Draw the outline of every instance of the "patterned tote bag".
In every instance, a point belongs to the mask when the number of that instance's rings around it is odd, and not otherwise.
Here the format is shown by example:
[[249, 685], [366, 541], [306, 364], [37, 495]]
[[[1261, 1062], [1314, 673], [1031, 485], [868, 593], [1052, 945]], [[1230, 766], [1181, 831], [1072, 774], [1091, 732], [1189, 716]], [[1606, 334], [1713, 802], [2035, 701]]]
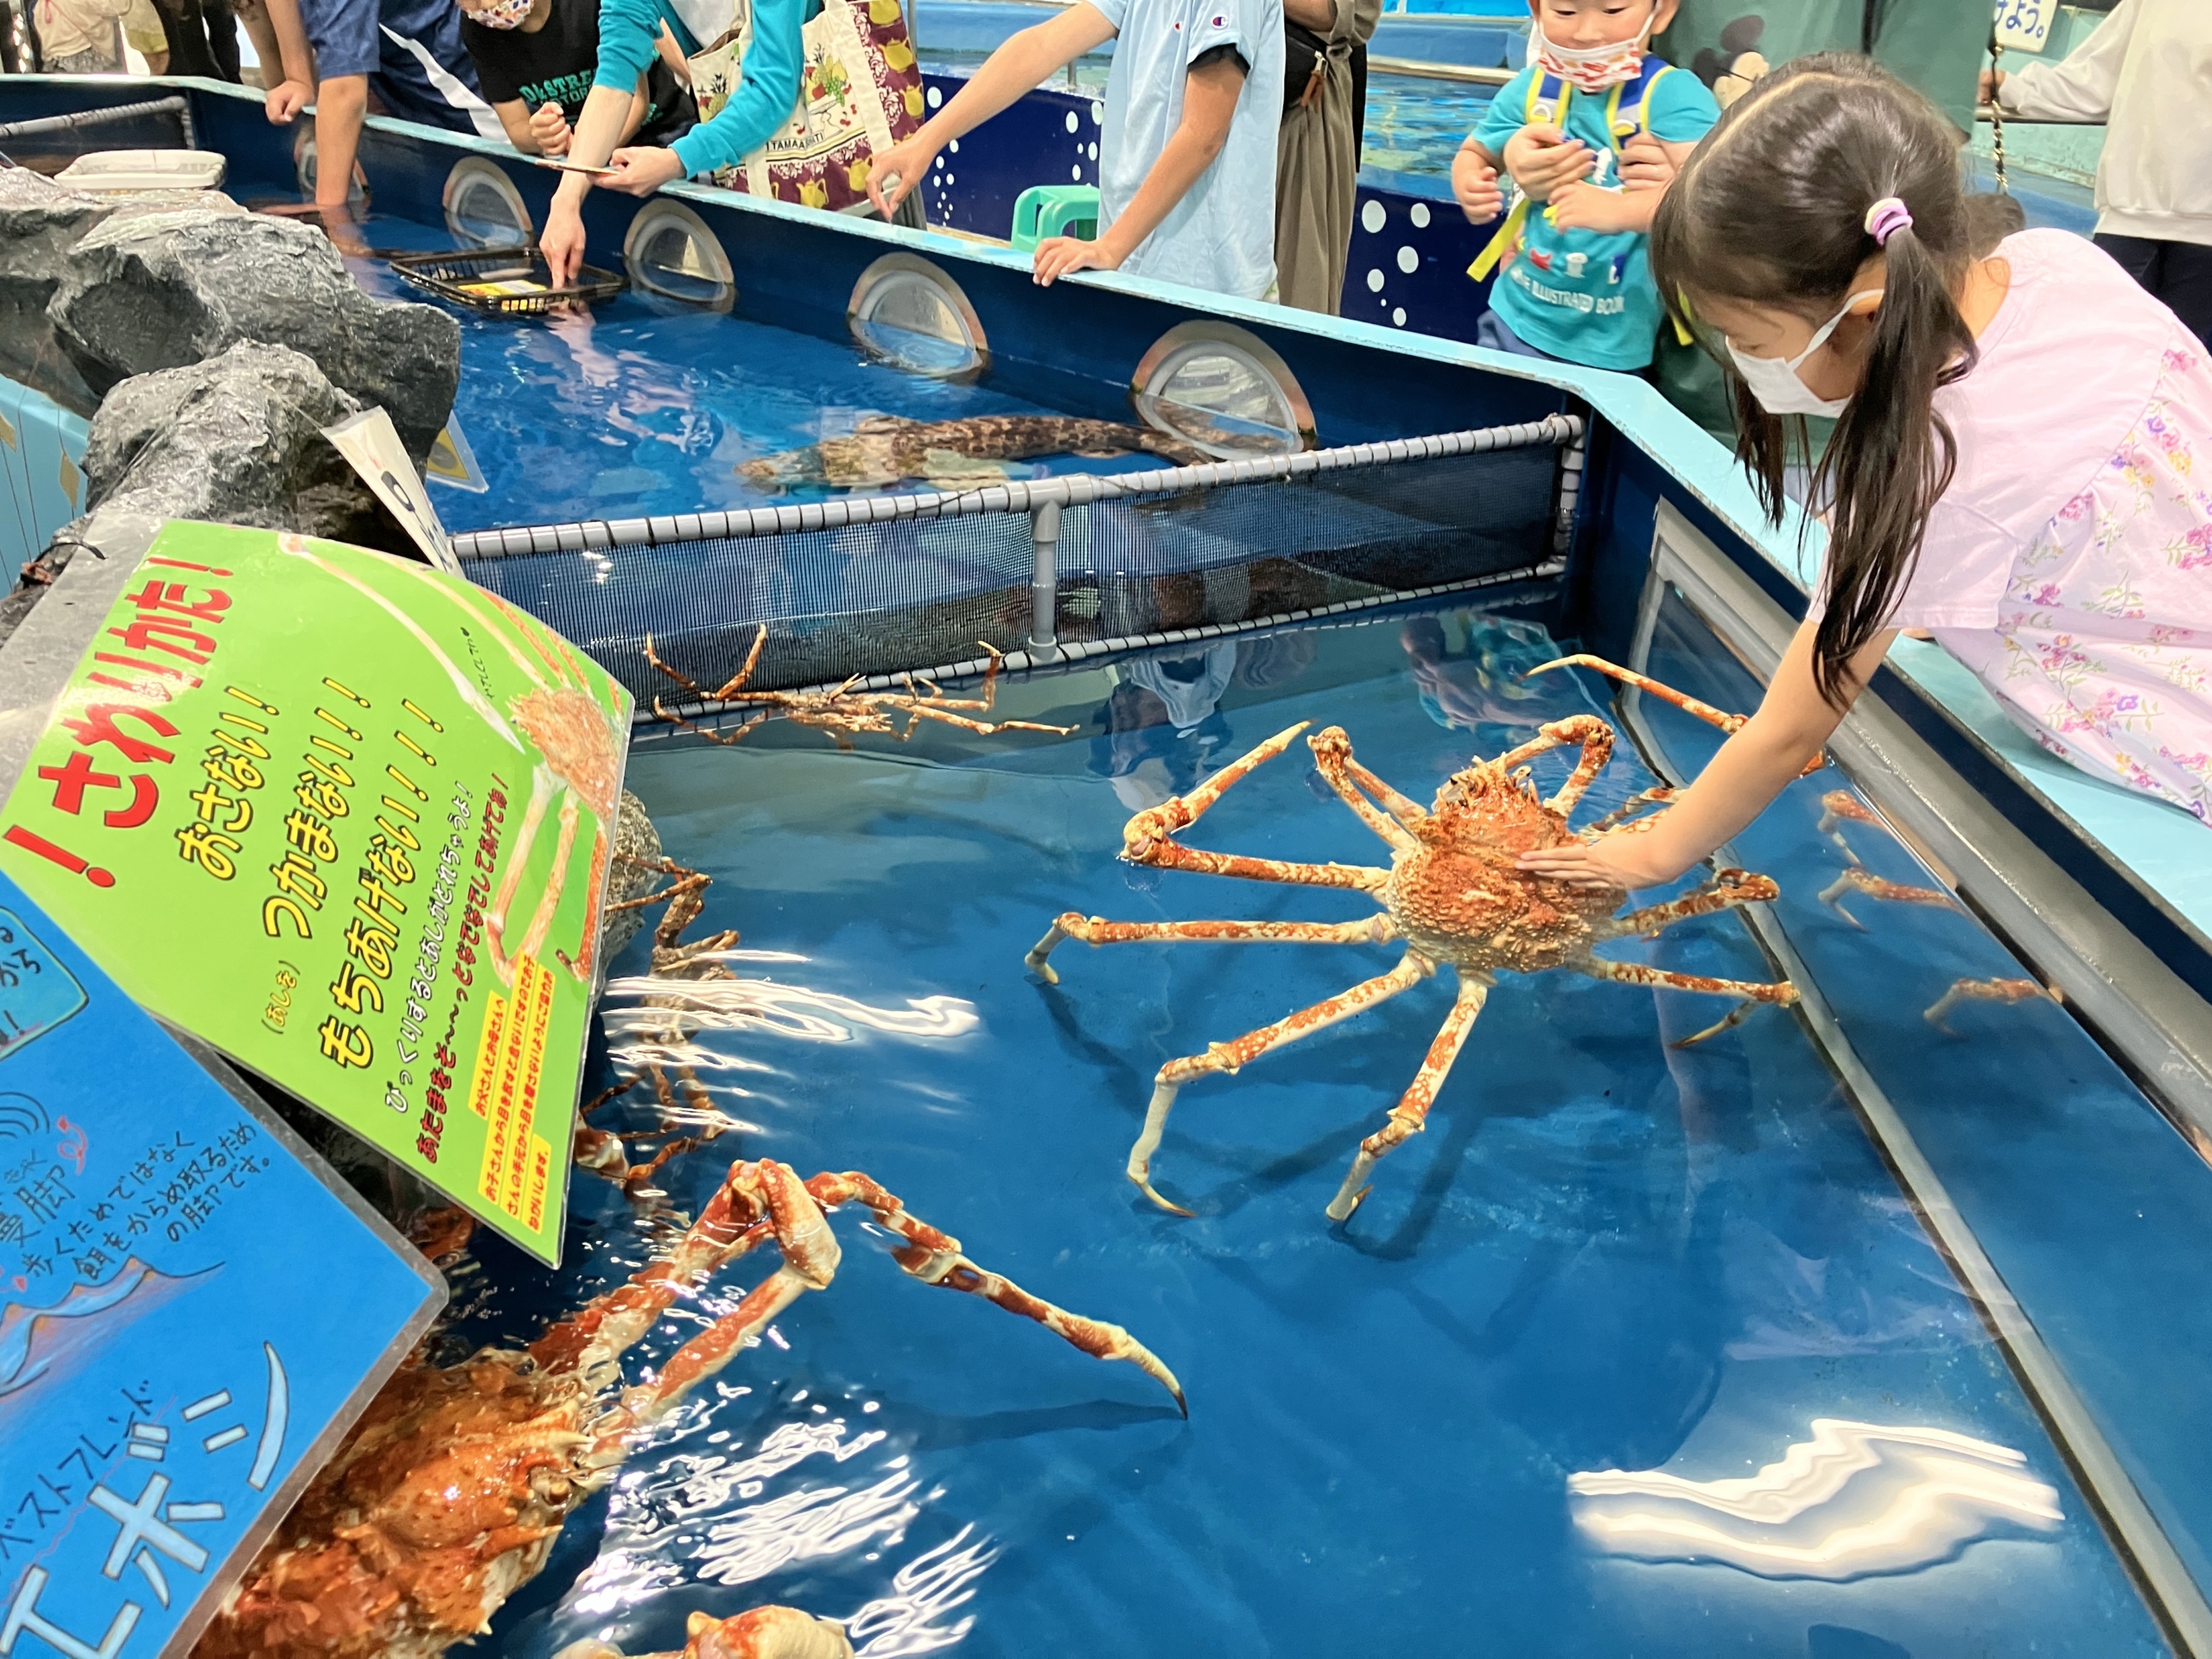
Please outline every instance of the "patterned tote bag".
[[[798, 96], [786, 124], [737, 165], [715, 170], [711, 181], [725, 188], [813, 207], [839, 210], [866, 203], [867, 180], [874, 156], [918, 130], [923, 106], [922, 81], [898, 0], [823, 0], [823, 10], [802, 27], [803, 55]], [[750, 0], [738, 0], [734, 25], [690, 62], [693, 90], [702, 122], [720, 112], [741, 84], [742, 60], [753, 35]]]

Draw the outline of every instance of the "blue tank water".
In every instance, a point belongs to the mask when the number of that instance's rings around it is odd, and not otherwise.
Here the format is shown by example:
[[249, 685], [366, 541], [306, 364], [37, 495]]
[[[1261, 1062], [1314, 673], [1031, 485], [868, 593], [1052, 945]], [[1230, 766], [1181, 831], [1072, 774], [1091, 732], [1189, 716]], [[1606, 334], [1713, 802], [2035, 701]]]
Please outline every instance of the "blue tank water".
[[[1380, 1166], [1368, 1204], [1342, 1229], [1321, 1216], [1353, 1152], [1409, 1081], [1451, 1001], [1451, 972], [1303, 1044], [1186, 1089], [1154, 1170], [1192, 1219], [1155, 1211], [1121, 1176], [1156, 1068], [1382, 972], [1395, 946], [1064, 945], [1052, 988], [1021, 963], [1052, 916], [1347, 919], [1371, 912], [1359, 895], [1143, 869], [1117, 861], [1123, 821], [1296, 721], [1341, 723], [1376, 772], [1424, 801], [1471, 753], [1497, 754], [1551, 718], [1607, 709], [1598, 682], [1516, 677], [1555, 648], [1535, 626], [1461, 610], [1217, 643], [1013, 688], [997, 712], [1078, 726], [1076, 735], [977, 737], [941, 728], [849, 754], [787, 725], [728, 749], [685, 741], [641, 747], [629, 769], [674, 858], [716, 878], [697, 931], [740, 929], [729, 972], [680, 1019], [652, 1001], [642, 944], [619, 960], [607, 1007], [614, 1067], [687, 1064], [737, 1128], [664, 1172], [671, 1203], [695, 1214], [735, 1156], [870, 1172], [988, 1267], [1072, 1309], [1125, 1324], [1181, 1375], [1190, 1421], [1135, 1368], [1095, 1364], [1033, 1325], [905, 1279], [871, 1228], [843, 1217], [844, 1267], [643, 1445], [496, 1624], [487, 1651], [543, 1659], [588, 1637], [638, 1653], [680, 1644], [685, 1615], [780, 1601], [850, 1620], [862, 1653], [1316, 1656], [1366, 1653], [1955, 1655], [1967, 1630], [2005, 1653], [2159, 1654], [2165, 1645], [2026, 1401], [1793, 1014], [1769, 1008], [1694, 1048], [1672, 1049], [1727, 1005], [1558, 973], [1501, 980], [1423, 1134]], [[489, 1242], [453, 1345], [522, 1338], [640, 1265], [665, 1229], [580, 1173], [568, 1266], [550, 1281]], [[1381, 861], [1383, 847], [1327, 792], [1300, 744], [1227, 794], [1188, 841], [1277, 859]], [[1774, 972], [1738, 920], [1723, 914], [1607, 949], [1675, 970], [1764, 980]], [[626, 1363], [641, 1378], [769, 1270], [752, 1257], [661, 1323]], [[1595, 815], [1653, 782], [1624, 745], [1588, 799]], [[1837, 861], [1808, 818], [1777, 874], [1792, 888]], [[1971, 1053], [2001, 1055], [2007, 1019], [2063, 1019], [2032, 1007], [1972, 1010]], [[1901, 905], [1884, 936], [1894, 944], [1955, 918]], [[645, 1129], [658, 1117], [647, 1098], [601, 1119]], [[1568, 770], [1559, 753], [1535, 763], [1546, 789]]]

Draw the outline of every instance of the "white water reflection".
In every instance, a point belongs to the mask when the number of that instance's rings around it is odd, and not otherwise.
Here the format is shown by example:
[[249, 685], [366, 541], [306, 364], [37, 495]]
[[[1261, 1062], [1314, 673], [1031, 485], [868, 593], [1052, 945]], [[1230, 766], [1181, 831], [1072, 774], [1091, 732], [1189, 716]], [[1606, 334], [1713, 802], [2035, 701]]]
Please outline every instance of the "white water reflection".
[[[741, 1064], [687, 1040], [696, 1033], [716, 1030], [760, 1029], [799, 1040], [833, 1042], [852, 1041], [855, 1027], [925, 1039], [957, 1037], [981, 1024], [972, 1002], [942, 995], [908, 1000], [904, 1008], [877, 1007], [835, 993], [762, 978], [684, 979], [630, 975], [609, 981], [604, 1010], [607, 1033], [618, 1053], [671, 1063], [728, 1068]], [[728, 951], [703, 956], [700, 960], [728, 963], [763, 954]]]
[[967, 1542], [973, 1528], [964, 1527], [952, 1539], [925, 1552], [899, 1569], [893, 1580], [893, 1595], [872, 1600], [844, 1622], [849, 1637], [856, 1644], [858, 1659], [887, 1659], [929, 1652], [956, 1644], [967, 1635], [976, 1621], [971, 1614], [945, 1626], [936, 1621], [974, 1599], [973, 1582], [995, 1560], [998, 1551], [986, 1541]]
[[2056, 1491], [2026, 1473], [2024, 1455], [2010, 1448], [1936, 1428], [1815, 1419], [1810, 1440], [1790, 1445], [1781, 1459], [1747, 1477], [1698, 1482], [1659, 1471], [1577, 1473], [1567, 1478], [1575, 1521], [1598, 1548], [1647, 1560], [1719, 1562], [1764, 1577], [1839, 1580], [1912, 1571], [1954, 1557], [1975, 1540], [2002, 1532], [2055, 1530], [2062, 1520]]
[[[685, 1584], [747, 1585], [804, 1564], [861, 1551], [862, 1560], [895, 1560], [910, 1526], [940, 1493], [923, 1491], [906, 1455], [889, 1457], [855, 1482], [816, 1485], [782, 1479], [817, 1457], [841, 1466], [885, 1442], [881, 1430], [853, 1431], [841, 1416], [779, 1424], [747, 1455], [720, 1451], [671, 1456], [657, 1471], [632, 1466], [617, 1481], [610, 1508], [607, 1545], [577, 1581], [565, 1611], [585, 1618], [618, 1616], [647, 1599], [683, 1599]], [[954, 1536], [917, 1554], [893, 1572], [887, 1591], [847, 1616], [817, 1605], [810, 1611], [841, 1620], [861, 1659], [898, 1659], [950, 1647], [969, 1635], [974, 1615], [953, 1616], [976, 1596], [975, 1583], [999, 1555], [996, 1547], [964, 1525]], [[603, 1638], [571, 1644], [576, 1658], [609, 1659]]]

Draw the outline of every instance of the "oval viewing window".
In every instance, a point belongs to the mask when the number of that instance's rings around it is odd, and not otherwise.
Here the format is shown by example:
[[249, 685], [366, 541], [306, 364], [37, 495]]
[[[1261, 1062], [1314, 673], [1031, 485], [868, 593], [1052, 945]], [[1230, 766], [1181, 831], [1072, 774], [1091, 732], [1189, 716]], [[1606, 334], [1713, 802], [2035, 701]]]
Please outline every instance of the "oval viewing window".
[[871, 357], [913, 372], [938, 378], [966, 378], [980, 373], [988, 363], [988, 346], [979, 319], [961, 288], [938, 267], [912, 254], [893, 253], [878, 259], [861, 275], [848, 308], [849, 324], [855, 340]]
[[1132, 399], [1146, 423], [1185, 441], [1211, 456], [1230, 460], [1297, 452], [1315, 443], [1314, 420], [1302, 391], [1281, 357], [1255, 335], [1230, 323], [1193, 320], [1168, 331], [1147, 353], [1133, 378]]
[[641, 209], [634, 217], [625, 239], [624, 259], [632, 283], [644, 291], [702, 308], [728, 312], [737, 298], [734, 273], [727, 253], [707, 225], [692, 210], [677, 202], [657, 200]]
[[500, 168], [480, 157], [466, 157], [456, 162], [448, 175], [443, 192], [444, 219], [448, 230], [459, 241], [484, 247], [517, 246], [534, 240], [532, 221], [518, 188]]

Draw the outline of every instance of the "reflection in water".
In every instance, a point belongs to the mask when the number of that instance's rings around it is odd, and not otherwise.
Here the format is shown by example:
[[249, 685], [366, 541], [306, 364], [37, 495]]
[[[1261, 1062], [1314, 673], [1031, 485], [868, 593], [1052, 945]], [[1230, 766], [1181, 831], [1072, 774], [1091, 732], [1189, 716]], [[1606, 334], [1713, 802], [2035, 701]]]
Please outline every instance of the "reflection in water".
[[[634, 975], [610, 980], [601, 1011], [613, 1058], [619, 1066], [632, 1069], [650, 1065], [713, 1070], [759, 1070], [760, 1063], [690, 1040], [699, 1033], [717, 1030], [759, 1030], [796, 1039], [841, 1043], [853, 1039], [855, 1026], [899, 1036], [939, 1039], [962, 1035], [981, 1024], [972, 1002], [944, 995], [908, 1000], [904, 1009], [874, 1007], [842, 995], [765, 979], [682, 980]], [[723, 963], [759, 957], [761, 952], [705, 952], [695, 961]]]
[[1484, 724], [1525, 726], [1531, 721], [1543, 688], [1527, 678], [1529, 672], [1551, 659], [1544, 653], [1556, 649], [1547, 632], [1534, 623], [1480, 612], [1461, 611], [1411, 618], [1401, 627], [1400, 643], [1406, 654], [1423, 711], [1440, 727], [1471, 730]]
[[1601, 1550], [1649, 1560], [1717, 1561], [1764, 1577], [1844, 1580], [1875, 1574], [1910, 1572], [1952, 1558], [1977, 1539], [2004, 1530], [2054, 1531], [2063, 1520], [2056, 1490], [2024, 1473], [2026, 1458], [2015, 1450], [1940, 1429], [1815, 1419], [1811, 1440], [1791, 1445], [1781, 1459], [1745, 1478], [1696, 1482], [1659, 1471], [1577, 1473], [1567, 1479], [1576, 1522]]
[[[908, 1529], [938, 1492], [922, 1493], [907, 1455], [887, 1459], [872, 1484], [805, 1484], [771, 1492], [779, 1478], [817, 1455], [844, 1464], [886, 1440], [880, 1430], [850, 1434], [842, 1417], [783, 1423], [767, 1434], [750, 1458], [716, 1454], [674, 1457], [657, 1474], [632, 1469], [620, 1480], [609, 1510], [608, 1544], [577, 1583], [568, 1610], [587, 1618], [614, 1615], [633, 1606], [649, 1587], [666, 1592], [686, 1581], [740, 1586], [850, 1552], [868, 1549], [871, 1561], [906, 1543]], [[997, 1557], [997, 1548], [966, 1527], [899, 1567], [887, 1591], [840, 1620], [861, 1659], [926, 1653], [953, 1645], [969, 1633], [973, 1615], [941, 1622], [974, 1598], [974, 1583]]]

